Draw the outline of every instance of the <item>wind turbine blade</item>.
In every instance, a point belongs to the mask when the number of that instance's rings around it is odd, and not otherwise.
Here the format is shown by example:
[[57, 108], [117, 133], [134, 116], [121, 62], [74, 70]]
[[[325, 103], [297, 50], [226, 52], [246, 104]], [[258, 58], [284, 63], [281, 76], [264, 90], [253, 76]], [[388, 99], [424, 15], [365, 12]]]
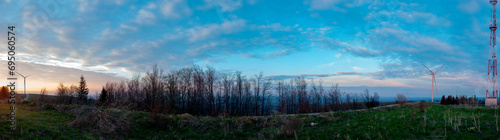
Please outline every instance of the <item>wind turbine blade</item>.
[[435, 72], [433, 73], [436, 73], [445, 65], [443, 65]]
[[433, 73], [430, 69], [423, 64], [422, 65], [428, 69], [431, 73]]
[[23, 75], [16, 71], [15, 70], [16, 73], [23, 77], [25, 77]]

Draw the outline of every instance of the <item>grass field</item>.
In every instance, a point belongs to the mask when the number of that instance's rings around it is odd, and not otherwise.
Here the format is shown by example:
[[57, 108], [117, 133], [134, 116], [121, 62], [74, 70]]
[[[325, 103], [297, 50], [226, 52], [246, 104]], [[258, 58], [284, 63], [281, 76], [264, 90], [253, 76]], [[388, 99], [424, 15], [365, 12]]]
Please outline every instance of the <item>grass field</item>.
[[[136, 139], [236, 139], [240, 138], [247, 139], [330, 139], [334, 138], [343, 139], [500, 139], [500, 132], [494, 107], [458, 105], [443, 105], [417, 104], [400, 107], [373, 109], [358, 111], [341, 111], [333, 113], [324, 113], [317, 115], [295, 115], [255, 117], [229, 117], [221, 116], [215, 117], [193, 116], [188, 114], [172, 115], [154, 115], [144, 112], [127, 111], [116, 109], [101, 109], [85, 106], [76, 105], [47, 107], [47, 105], [34, 103], [17, 105], [17, 131], [11, 133], [7, 129], [8, 123], [4, 117], [0, 121], [0, 139], [20, 138], [29, 139], [127, 139], [131, 138]], [[7, 114], [8, 105], [0, 105], [0, 114]], [[95, 120], [91, 117], [101, 118]], [[92, 114], [87, 112], [98, 112]]]

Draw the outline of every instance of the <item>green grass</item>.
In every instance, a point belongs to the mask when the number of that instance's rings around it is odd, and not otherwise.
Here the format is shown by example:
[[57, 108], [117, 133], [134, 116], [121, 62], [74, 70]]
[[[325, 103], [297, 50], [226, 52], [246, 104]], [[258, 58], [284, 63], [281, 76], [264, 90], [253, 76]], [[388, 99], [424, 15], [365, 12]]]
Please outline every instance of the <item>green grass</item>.
[[[333, 113], [323, 113], [319, 115], [299, 115], [252, 117], [228, 117], [220, 116], [216, 117], [192, 116], [187, 114], [179, 115], [160, 115], [154, 118], [148, 113], [144, 112], [126, 111], [114, 109], [104, 109], [107, 113], [116, 116], [125, 116], [126, 120], [131, 120], [127, 133], [104, 133], [90, 126], [71, 126], [67, 124], [76, 118], [78, 114], [70, 113], [62, 113], [56, 110], [42, 110], [36, 105], [18, 105], [17, 132], [11, 133], [7, 130], [8, 122], [4, 119], [0, 121], [0, 138], [49, 139], [145, 139], [267, 139], [288, 139], [292, 138], [305, 139], [330, 139], [334, 138], [345, 139], [500, 139], [500, 133], [497, 129], [495, 110], [490, 107], [479, 106], [453, 105], [446, 106], [440, 105], [427, 106], [421, 109], [415, 106], [391, 108], [371, 109], [360, 111], [341, 111]], [[8, 105], [0, 105], [0, 114], [6, 114]], [[318, 124], [314, 126], [309, 125], [313, 122]]]

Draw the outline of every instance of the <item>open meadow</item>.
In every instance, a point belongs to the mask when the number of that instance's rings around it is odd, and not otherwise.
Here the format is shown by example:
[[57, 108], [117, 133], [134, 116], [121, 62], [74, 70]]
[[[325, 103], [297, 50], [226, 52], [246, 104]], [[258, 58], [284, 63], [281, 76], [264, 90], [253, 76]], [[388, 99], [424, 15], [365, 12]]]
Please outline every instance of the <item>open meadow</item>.
[[[494, 107], [459, 105], [431, 105], [427, 103], [416, 103], [407, 105], [354, 111], [339, 111], [331, 113], [323, 113], [312, 115], [282, 115], [234, 117], [226, 116], [193, 116], [189, 114], [170, 115], [162, 114], [154, 114], [145, 112], [121, 110], [112, 108], [104, 109], [89, 106], [75, 105], [54, 105], [31, 102], [24, 102], [17, 105], [17, 131], [10, 133], [7, 129], [8, 122], [4, 119], [0, 119], [0, 139], [22, 138], [27, 139], [111, 139], [244, 139], [289, 139], [293, 138], [302, 139], [496, 139], [500, 138], [497, 112]], [[0, 114], [7, 114], [8, 105], [1, 105]]]

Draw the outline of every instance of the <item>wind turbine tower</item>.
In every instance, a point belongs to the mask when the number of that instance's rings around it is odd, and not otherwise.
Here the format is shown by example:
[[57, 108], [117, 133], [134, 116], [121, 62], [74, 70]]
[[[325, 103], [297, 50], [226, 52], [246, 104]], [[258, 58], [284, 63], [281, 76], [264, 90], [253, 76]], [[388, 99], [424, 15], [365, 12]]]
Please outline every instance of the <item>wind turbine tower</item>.
[[437, 86], [436, 82], [435, 75], [444, 65], [442, 65], [439, 69], [434, 72], [432, 71], [427, 67], [423, 64], [422, 65], [427, 68], [430, 72], [430, 75], [432, 75], [432, 102], [434, 102], [433, 98], [434, 94], [434, 86], [435, 88], [436, 94], [438, 93]]
[[24, 92], [25, 98], [27, 98], [26, 93], [26, 78], [30, 76], [28, 75], [29, 76], [24, 76], [18, 72], [16, 70], [16, 74], [17, 72], [20, 76], [24, 78]]
[[491, 32], [490, 33], [490, 46], [489, 55], [490, 57], [488, 63], [488, 74], [486, 94], [486, 99], [485, 104], [486, 106], [493, 105], [497, 105], [498, 103], [498, 90], [496, 80], [497, 82], [497, 68], [496, 47], [496, 31], [497, 27], [496, 20], [496, 12], [495, 5], [497, 4], [497, 0], [490, 0], [491, 8], [491, 19], [489, 28]]

